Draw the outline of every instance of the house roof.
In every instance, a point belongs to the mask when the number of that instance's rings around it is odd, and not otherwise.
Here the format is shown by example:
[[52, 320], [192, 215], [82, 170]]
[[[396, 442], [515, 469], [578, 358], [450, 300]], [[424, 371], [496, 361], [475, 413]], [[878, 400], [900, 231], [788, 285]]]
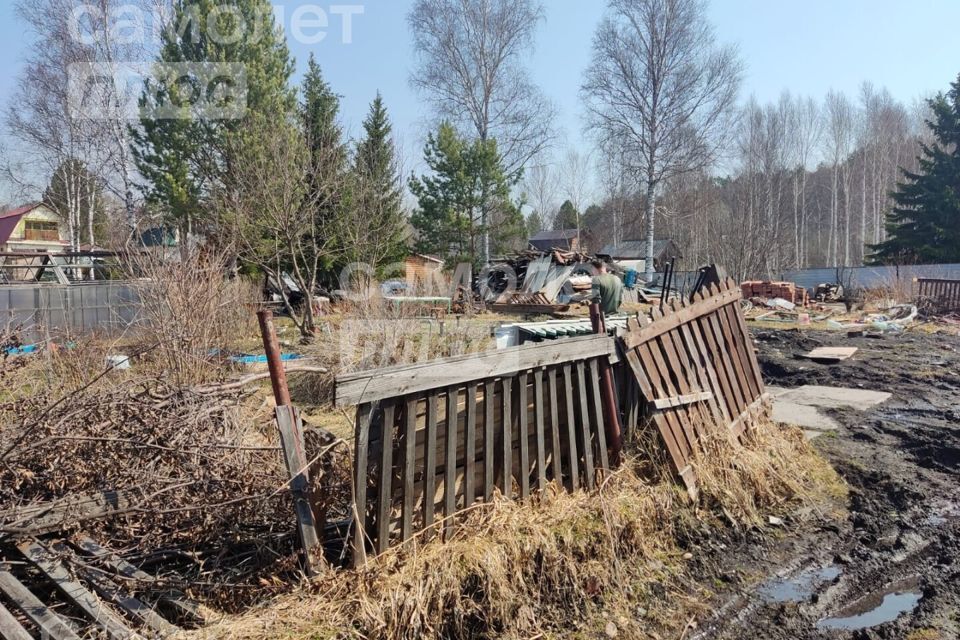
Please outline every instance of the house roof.
[[[609, 244], [603, 247], [599, 254], [608, 255], [613, 258], [632, 259], [645, 259], [647, 250], [647, 241], [643, 240], [632, 240], [628, 241], [624, 241], [618, 244]], [[654, 258], [663, 258], [665, 253], [673, 252], [675, 254], [665, 257], [682, 257], [679, 252], [679, 249], [672, 239], [658, 239], [654, 241]]]
[[23, 216], [40, 207], [43, 203], [31, 203], [0, 214], [0, 244], [6, 244]]
[[424, 258], [422, 259], [440, 264], [444, 264], [444, 260], [437, 256], [428, 254], [413, 254], [417, 257]]
[[530, 242], [539, 241], [569, 240], [578, 237], [578, 229], [565, 229], [563, 230], [555, 230], [541, 231], [530, 238]]

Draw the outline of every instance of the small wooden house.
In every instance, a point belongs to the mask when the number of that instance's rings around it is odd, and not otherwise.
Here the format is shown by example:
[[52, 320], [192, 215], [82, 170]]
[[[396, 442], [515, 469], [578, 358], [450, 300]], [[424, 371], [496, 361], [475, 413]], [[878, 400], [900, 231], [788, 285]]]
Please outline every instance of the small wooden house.
[[433, 282], [442, 270], [444, 264], [443, 260], [435, 256], [420, 254], [412, 254], [405, 259], [405, 278], [408, 285], [415, 290], [419, 290], [423, 289], [431, 282]]
[[536, 250], [547, 252], [555, 249], [559, 249], [565, 251], [583, 251], [582, 247], [585, 243], [584, 238], [585, 233], [576, 229], [565, 229], [561, 230], [552, 230], [539, 232], [528, 240], [528, 244]]
[[[632, 268], [637, 263], [641, 263], [638, 270], [642, 270], [642, 263], [646, 260], [647, 246], [647, 240], [630, 240], [615, 244], [608, 244], [600, 251], [598, 255], [607, 256], [620, 263], [629, 263]], [[660, 273], [667, 262], [677, 259], [682, 259], [682, 254], [677, 244], [671, 239], [656, 239], [654, 243], [654, 270]]]
[[0, 250], [8, 252], [52, 253], [63, 252], [69, 247], [65, 225], [57, 214], [42, 203], [33, 203], [0, 214]]

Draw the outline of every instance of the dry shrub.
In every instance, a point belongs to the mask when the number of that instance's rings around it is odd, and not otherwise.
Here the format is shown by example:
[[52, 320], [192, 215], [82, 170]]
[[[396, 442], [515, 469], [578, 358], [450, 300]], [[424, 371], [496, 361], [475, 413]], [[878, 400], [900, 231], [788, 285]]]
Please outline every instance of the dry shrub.
[[251, 283], [242, 278], [226, 278], [227, 254], [214, 251], [192, 251], [184, 253], [144, 252], [130, 255], [128, 266], [131, 285], [138, 295], [141, 305], [136, 331], [139, 339], [147, 345], [155, 346], [152, 357], [178, 385], [193, 384], [220, 378], [224, 370], [218, 357], [219, 352], [257, 333], [255, 311], [260, 302], [259, 293]]
[[[693, 506], [674, 482], [660, 455], [653, 464], [645, 455], [629, 460], [593, 493], [567, 494], [556, 489], [527, 504], [503, 501], [475, 507], [460, 524], [452, 541], [409, 544], [371, 561], [364, 569], [330, 574], [297, 593], [205, 630], [204, 636], [246, 638], [274, 637], [451, 638], [532, 637], [584, 633], [587, 638], [602, 633], [606, 619], [615, 621], [623, 637], [635, 637], [652, 630], [679, 635], [686, 620], [706, 612], [710, 593], [696, 582], [694, 573], [683, 560], [684, 543], [703, 537], [703, 530], [727, 520], [739, 527], [761, 526], [764, 514], [788, 515], [788, 511], [820, 503], [843, 492], [839, 480], [794, 431], [783, 432], [770, 425], [759, 425], [744, 444], [711, 442], [696, 469], [701, 478], [701, 501]], [[738, 535], [735, 529], [714, 529], [714, 536]], [[647, 609], [646, 618], [638, 619], [636, 607]]]
[[[288, 476], [279, 447], [272, 412], [252, 390], [220, 385], [176, 387], [159, 378], [134, 378], [132, 373], [112, 371], [76, 391], [58, 394], [49, 391], [0, 405], [0, 557], [5, 536], [17, 533], [18, 514], [23, 507], [106, 490], [124, 491], [132, 503], [130, 511], [96, 523], [77, 523], [62, 532], [67, 535], [82, 529], [116, 550], [134, 550], [129, 560], [176, 583], [206, 603], [234, 612], [272, 594], [289, 589], [297, 580], [293, 507], [285, 488]], [[347, 505], [326, 505], [332, 518], [346, 517]], [[308, 436], [308, 456], [318, 455], [320, 445]], [[348, 469], [342, 455], [334, 466]]]
[[333, 381], [337, 374], [426, 361], [451, 356], [480, 352], [490, 347], [492, 341], [488, 324], [461, 318], [444, 319], [430, 318], [426, 308], [398, 307], [380, 298], [372, 298], [342, 306], [343, 315], [329, 317], [314, 341], [302, 347], [302, 353], [327, 369], [329, 373], [303, 375], [290, 387], [295, 401], [320, 406], [327, 404], [333, 400]]

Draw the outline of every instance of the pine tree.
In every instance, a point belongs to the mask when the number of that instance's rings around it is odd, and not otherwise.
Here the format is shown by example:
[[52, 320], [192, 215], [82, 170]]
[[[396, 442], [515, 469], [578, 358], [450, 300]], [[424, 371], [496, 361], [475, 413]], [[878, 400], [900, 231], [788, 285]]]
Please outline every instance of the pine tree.
[[[131, 129], [134, 161], [145, 182], [143, 188], [148, 203], [188, 231], [203, 215], [207, 199], [215, 189], [229, 186], [231, 151], [237, 149], [237, 139], [245, 145], [257, 145], [258, 141], [245, 135], [247, 131], [260, 129], [248, 126], [254, 118], [269, 121], [288, 118], [295, 106], [295, 93], [289, 86], [293, 63], [281, 30], [275, 23], [270, 0], [230, 0], [227, 4], [236, 11], [223, 11], [223, 0], [175, 0], [171, 26], [163, 31], [157, 71], [146, 83], [140, 101], [140, 127]], [[231, 91], [215, 91], [206, 72], [229, 69], [234, 73], [216, 76], [216, 82], [233, 86]], [[196, 100], [187, 96], [188, 91], [223, 109], [219, 114], [198, 109]], [[184, 72], [184, 65], [196, 64], [192, 70]], [[176, 77], [171, 80], [166, 73], [171, 70]], [[210, 15], [215, 16], [212, 29]]]
[[919, 168], [916, 173], [901, 169], [904, 178], [893, 195], [895, 205], [887, 217], [888, 240], [873, 247], [874, 253], [871, 259], [874, 264], [905, 263], [945, 263], [960, 262], [960, 75], [946, 94], [941, 93], [928, 101], [933, 117], [926, 123], [936, 138], [932, 146], [921, 143], [921, 154], [918, 158]]
[[[308, 182], [311, 189], [308, 199], [315, 205], [320, 224], [335, 233], [337, 219], [342, 217], [345, 207], [350, 206], [346, 182], [348, 170], [348, 151], [338, 119], [340, 106], [340, 98], [323, 78], [320, 66], [311, 53], [308, 63], [308, 68], [303, 80], [302, 91], [303, 95], [300, 107], [300, 118], [310, 157]], [[333, 242], [336, 247], [330, 254], [342, 254], [347, 251], [346, 240], [340, 237]], [[327, 268], [334, 266], [331, 260], [325, 260]]]
[[461, 138], [449, 123], [442, 123], [437, 133], [429, 135], [425, 149], [425, 161], [432, 173], [409, 179], [409, 187], [418, 201], [418, 208], [410, 219], [418, 234], [418, 251], [469, 260], [476, 266], [481, 266], [483, 253], [480, 242], [487, 229], [482, 222], [488, 220], [494, 252], [514, 248], [525, 233], [523, 217], [517, 204], [511, 200], [510, 191], [519, 178], [507, 175], [495, 140], [476, 140], [469, 142]]
[[566, 200], [562, 204], [554, 218], [553, 225], [553, 229], [557, 231], [571, 229], [577, 229], [579, 226], [579, 213], [576, 208], [570, 200]]
[[358, 207], [362, 220], [366, 220], [366, 246], [359, 246], [356, 258], [377, 267], [386, 262], [400, 259], [406, 251], [406, 231], [402, 205], [402, 188], [395, 145], [392, 136], [392, 126], [379, 91], [363, 123], [364, 137], [357, 143], [354, 155], [353, 170], [356, 187], [356, 197], [354, 206]]

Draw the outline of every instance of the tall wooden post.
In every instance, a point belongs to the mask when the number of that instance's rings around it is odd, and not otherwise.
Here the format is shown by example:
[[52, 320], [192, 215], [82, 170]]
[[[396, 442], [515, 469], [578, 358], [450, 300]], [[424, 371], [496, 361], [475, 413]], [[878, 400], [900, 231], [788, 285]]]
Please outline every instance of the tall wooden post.
[[290, 487], [293, 498], [305, 573], [312, 576], [316, 573], [312, 566], [311, 551], [321, 545], [322, 525], [318, 527], [312, 504], [308, 468], [308, 460], [306, 455], [302, 421], [298, 410], [292, 405], [271, 310], [258, 311], [258, 318], [276, 404], [276, 416], [284, 458], [290, 477]]
[[[606, 437], [611, 455], [611, 465], [619, 465], [622, 448], [622, 438], [619, 411], [617, 404], [611, 367], [609, 361], [605, 358], [600, 358], [601, 389], [606, 420]], [[605, 319], [600, 309], [599, 303], [593, 302], [589, 307], [592, 327], [595, 334], [606, 335]]]

